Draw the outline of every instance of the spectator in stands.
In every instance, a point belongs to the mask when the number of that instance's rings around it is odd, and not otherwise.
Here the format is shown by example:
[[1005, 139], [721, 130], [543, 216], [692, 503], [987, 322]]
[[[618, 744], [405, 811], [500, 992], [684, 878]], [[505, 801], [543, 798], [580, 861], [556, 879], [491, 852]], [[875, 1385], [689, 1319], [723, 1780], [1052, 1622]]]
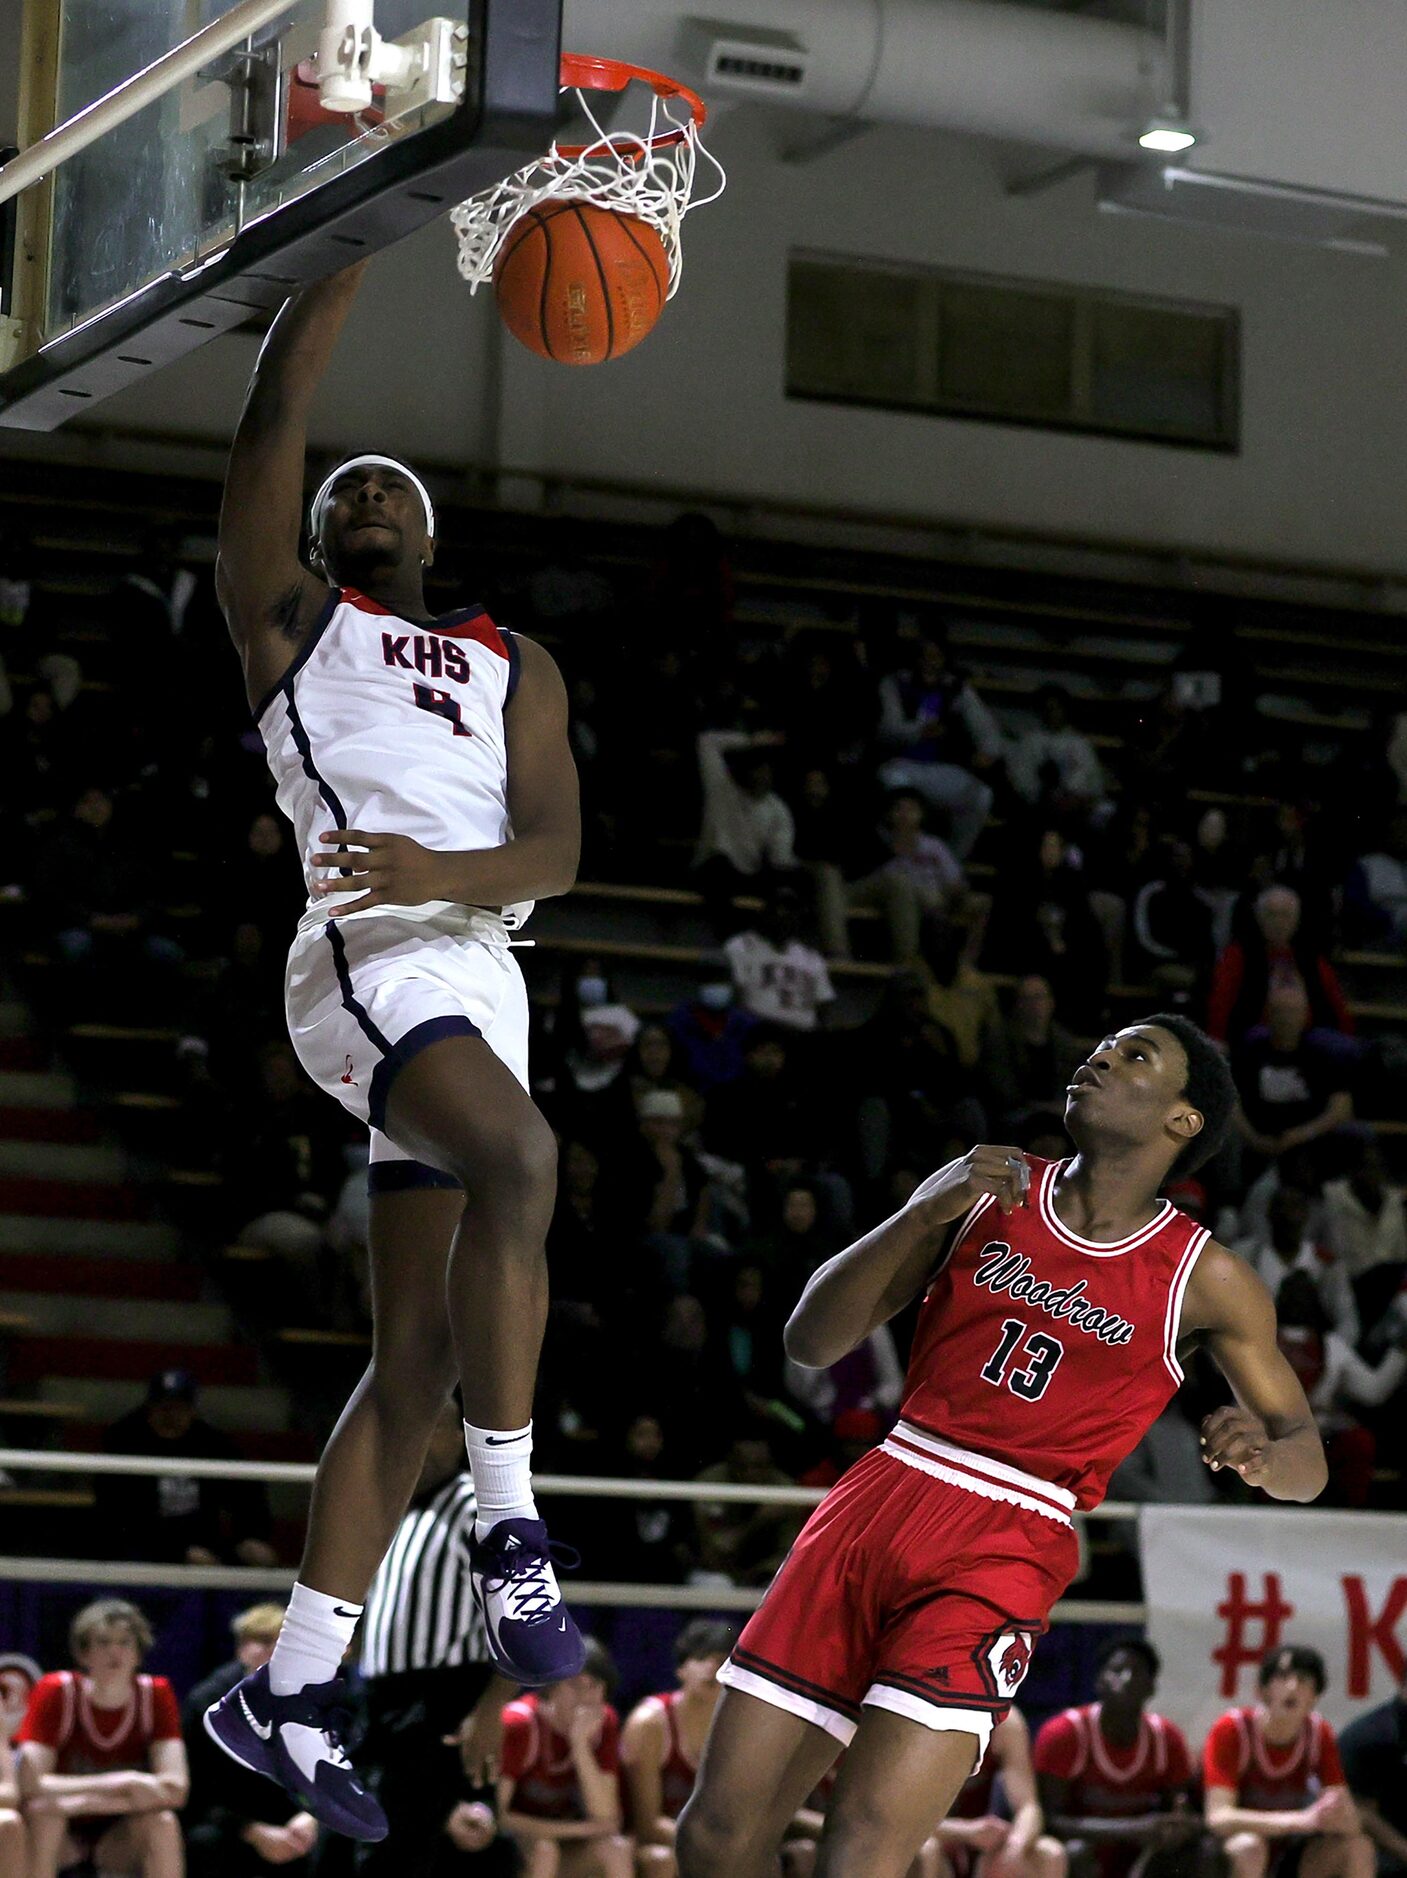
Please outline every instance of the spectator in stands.
[[1255, 932], [1246, 940], [1233, 939], [1216, 961], [1208, 1004], [1207, 1030], [1212, 1037], [1235, 1046], [1256, 1026], [1268, 1022], [1270, 992], [1287, 984], [1298, 984], [1306, 999], [1312, 1026], [1351, 1036], [1355, 1027], [1330, 960], [1300, 939], [1301, 900], [1291, 887], [1275, 885], [1265, 888], [1254, 901]]
[[737, 1080], [744, 1072], [746, 1042], [756, 1027], [756, 1021], [736, 1004], [732, 979], [725, 965], [706, 971], [696, 992], [678, 1003], [669, 1013], [666, 1025], [681, 1054], [683, 1072], [689, 1083], [707, 1098], [715, 1090]]
[[813, 767], [838, 764], [846, 771], [859, 763], [874, 734], [878, 708], [873, 682], [856, 655], [856, 642], [852, 637], [820, 632], [805, 634], [794, 644], [785, 679], [786, 755], [792, 775]]
[[828, 1153], [833, 1129], [827, 1125], [816, 1080], [797, 1067], [790, 1035], [771, 1027], [758, 1026], [747, 1038], [744, 1075], [710, 1096], [702, 1134], [704, 1146], [712, 1153], [745, 1167], [749, 1175], [752, 1212], [759, 1218], [772, 1217], [767, 1201], [780, 1193], [781, 1184], [804, 1174]]
[[688, 1293], [672, 1298], [664, 1310], [657, 1337], [643, 1348], [636, 1382], [646, 1399], [656, 1404], [670, 1450], [686, 1473], [695, 1470], [705, 1459], [704, 1443], [713, 1443], [715, 1429], [737, 1422], [744, 1414], [740, 1391], [711, 1331], [707, 1310], [698, 1296]]
[[994, 897], [984, 961], [993, 970], [1039, 973], [1049, 981], [1060, 1004], [1077, 1024], [1093, 1032], [1099, 1026], [1108, 971], [1103, 935], [1091, 909], [1082, 853], [1057, 829], [1049, 826], [1020, 835], [1001, 873]]
[[1189, 842], [1171, 837], [1160, 843], [1152, 874], [1136, 894], [1132, 910], [1131, 950], [1124, 955], [1132, 977], [1145, 978], [1176, 993], [1185, 993], [1204, 983], [1215, 956], [1213, 908], [1196, 882], [1194, 852]]
[[629, 1715], [622, 1734], [621, 1750], [628, 1800], [628, 1813], [637, 1848], [636, 1878], [677, 1878], [674, 1847], [675, 1824], [692, 1791], [703, 1749], [721, 1692], [716, 1677], [736, 1638], [732, 1626], [714, 1619], [696, 1618], [685, 1624], [674, 1644], [677, 1689], [644, 1698]]
[[7, 1732], [0, 1732], [0, 1878], [29, 1878], [28, 1836], [21, 1806], [18, 1772]]
[[1073, 1878], [1128, 1878], [1136, 1866], [1141, 1878], [1169, 1877], [1189, 1870], [1189, 1855], [1203, 1831], [1202, 1819], [1189, 1805], [1194, 1771], [1186, 1739], [1174, 1723], [1149, 1708], [1161, 1666], [1156, 1650], [1141, 1638], [1106, 1642], [1096, 1659], [1095, 1702], [1053, 1716], [1039, 1730], [1034, 1745], [1034, 1763], [1048, 1830], [1066, 1846]]
[[880, 746], [889, 753], [879, 773], [884, 788], [916, 790], [947, 817], [950, 846], [960, 862], [967, 859], [992, 810], [993, 792], [983, 773], [992, 771], [1003, 751], [1000, 731], [993, 716], [964, 675], [952, 665], [945, 635], [929, 634], [915, 641], [909, 663], [880, 682]]
[[602, 959], [590, 956], [577, 959], [567, 955], [557, 1009], [553, 1023], [547, 1088], [551, 1090], [554, 1118], [567, 1127], [594, 1134], [594, 1125], [615, 1110], [615, 1103], [604, 1104], [598, 1099], [617, 1082], [642, 1020], [617, 994]]
[[[632, 1583], [667, 1584], [681, 1582], [689, 1563], [687, 1512], [679, 1501], [638, 1497], [597, 1502], [593, 1514], [592, 1566], [602, 1577]], [[630, 1416], [617, 1459], [609, 1466], [611, 1474], [639, 1482], [674, 1480], [679, 1477], [678, 1459], [668, 1448], [663, 1423], [657, 1414], [644, 1409]]]
[[784, 1371], [787, 1393], [824, 1427], [834, 1428], [857, 1411], [874, 1416], [885, 1433], [894, 1423], [903, 1393], [904, 1372], [889, 1325], [882, 1324], [838, 1362], [824, 1369], [805, 1368], [788, 1360]]
[[703, 820], [695, 861], [695, 878], [716, 931], [721, 938], [739, 927], [732, 903], [734, 896], [763, 893], [795, 869], [794, 824], [790, 809], [773, 786], [773, 764], [769, 751], [782, 741], [781, 733], [710, 730], [700, 734], [697, 746], [704, 799]]
[[712, 1174], [697, 1152], [685, 1142], [685, 1112], [681, 1098], [670, 1090], [648, 1091], [639, 1104], [637, 1138], [633, 1153], [618, 1166], [617, 1175], [631, 1198], [622, 1201], [660, 1263], [672, 1292], [687, 1291], [696, 1261], [705, 1263], [729, 1253], [730, 1247], [721, 1230], [722, 1195], [716, 1190]]
[[1080, 1041], [1059, 1019], [1057, 1002], [1049, 980], [1032, 972], [1019, 980], [995, 1038], [996, 1045], [986, 1069], [993, 1111], [1002, 1115], [1006, 1128], [1020, 1128], [1041, 1115], [1058, 1123], [1063, 1117], [1070, 1079], [1084, 1052]]
[[183, 1703], [182, 1720], [190, 1771], [191, 1793], [184, 1823], [192, 1866], [200, 1878], [254, 1878], [272, 1864], [285, 1867], [298, 1878], [309, 1872], [308, 1856], [320, 1836], [317, 1821], [264, 1779], [239, 1766], [216, 1748], [203, 1727], [204, 1711], [250, 1673], [267, 1663], [282, 1624], [284, 1606], [265, 1602], [239, 1613], [230, 1625], [235, 1642], [234, 1657], [196, 1685]]
[[154, 1638], [143, 1612], [123, 1600], [104, 1598], [81, 1609], [70, 1626], [70, 1650], [78, 1670], [44, 1675], [32, 1690], [25, 1718], [17, 1733], [21, 1789], [30, 1841], [30, 1878], [52, 1878], [81, 1860], [103, 1874], [132, 1874], [132, 1878], [184, 1878], [185, 1861], [178, 1815], [188, 1795], [188, 1770], [176, 1697], [166, 1678], [139, 1673]]
[[1349, 1141], [1349, 1167], [1341, 1177], [1328, 1181], [1323, 1188], [1324, 1237], [1336, 1260], [1345, 1268], [1358, 1296], [1361, 1321], [1372, 1323], [1407, 1276], [1407, 1210], [1402, 1187], [1388, 1180], [1379, 1143], [1366, 1131]]
[[782, 1294], [798, 1297], [815, 1269], [837, 1250], [834, 1234], [822, 1220], [822, 1210], [815, 1183], [802, 1179], [788, 1180], [783, 1187], [775, 1227], [754, 1240], [745, 1249], [746, 1255], [760, 1266]]
[[1397, 950], [1407, 949], [1407, 812], [1400, 809], [1391, 817], [1381, 843], [1358, 857], [1349, 872], [1344, 895], [1344, 921], [1347, 935], [1356, 943], [1388, 945]]
[[[634, 1842], [622, 1832], [623, 1810], [620, 1788], [619, 1720], [608, 1700], [618, 1680], [614, 1663], [596, 1639], [587, 1639], [586, 1664], [580, 1675], [511, 1701], [504, 1710], [498, 1794], [499, 1828], [516, 1841], [527, 1872], [557, 1878], [634, 1878]], [[540, 1853], [541, 1846], [554, 1847], [558, 1857]]]
[[1359, 1333], [1359, 1318], [1349, 1272], [1345, 1264], [1311, 1230], [1312, 1207], [1309, 1193], [1283, 1180], [1268, 1204], [1266, 1230], [1239, 1239], [1233, 1247], [1258, 1273], [1274, 1298], [1292, 1271], [1306, 1273], [1322, 1304], [1328, 1323], [1347, 1344], [1355, 1342]]
[[[956, 1037], [933, 1013], [933, 989], [917, 971], [899, 971], [886, 983], [876, 1012], [856, 1033], [853, 1046], [852, 1086], [858, 1100], [856, 1133], [860, 1170], [867, 1181], [876, 1183], [894, 1160], [916, 1155], [921, 1159], [933, 1137], [957, 1133], [979, 1141], [987, 1133], [975, 1064], [966, 1063]], [[979, 1042], [978, 1051], [991, 1060], [992, 1051]], [[984, 1029], [981, 1035], [989, 1046], [993, 1034]]]
[[683, 1052], [664, 1023], [648, 1021], [641, 1026], [625, 1059], [622, 1081], [633, 1111], [638, 1114], [639, 1103], [647, 1093], [669, 1091], [678, 1096], [683, 1107], [686, 1136], [692, 1135], [702, 1122], [705, 1106], [702, 1097], [688, 1075]]
[[1058, 685], [1046, 684], [1035, 694], [1038, 723], [1007, 742], [1004, 752], [1009, 782], [1021, 801], [1044, 817], [1063, 823], [1083, 823], [1106, 804], [1107, 787], [1100, 762], [1091, 740], [1072, 726], [1069, 694]]
[[1310, 1859], [1314, 1878], [1373, 1878], [1374, 1852], [1347, 1791], [1334, 1731], [1313, 1706], [1327, 1683], [1323, 1659], [1314, 1648], [1286, 1644], [1270, 1652], [1259, 1667], [1259, 1703], [1227, 1712], [1212, 1726], [1202, 1752], [1206, 1826], [1222, 1843], [1232, 1878], [1263, 1878], [1280, 1841], [1309, 1839], [1299, 1861]]
[[239, 923], [251, 922], [258, 930], [263, 953], [280, 958], [287, 951], [288, 937], [306, 905], [306, 892], [289, 830], [283, 819], [267, 808], [255, 814], [248, 825], [243, 852], [239, 856], [221, 902], [234, 913]]
[[993, 979], [971, 961], [972, 930], [966, 923], [953, 920], [927, 929], [919, 968], [924, 981], [927, 1012], [952, 1038], [960, 1065], [973, 1074], [987, 1058], [1000, 1022], [1000, 1008]]
[[724, 941], [723, 951], [730, 968], [738, 1001], [747, 1012], [763, 1023], [778, 1025], [790, 1032], [812, 1033], [831, 1016], [836, 996], [823, 956], [802, 937], [802, 898], [795, 888], [779, 885], [772, 890], [762, 916]]
[[[793, 1508], [764, 1503], [698, 1501], [695, 1505], [697, 1550], [701, 1568], [711, 1582], [763, 1586], [775, 1575], [801, 1527], [802, 1515]], [[694, 1478], [703, 1483], [757, 1486], [790, 1486], [794, 1482], [777, 1466], [768, 1438], [752, 1431], [737, 1434], [724, 1459], [702, 1469]]]
[[910, 963], [917, 959], [922, 919], [942, 920], [959, 911], [968, 891], [961, 866], [945, 841], [925, 829], [926, 804], [917, 792], [903, 789], [891, 796], [881, 822], [864, 855], [864, 871], [848, 879], [838, 865], [816, 868], [819, 919], [825, 948], [830, 955], [848, 959], [851, 955], [848, 920], [854, 910], [870, 907], [883, 911], [888, 924], [891, 956], [897, 964]]
[[1377, 1847], [1377, 1878], [1407, 1878], [1407, 1784], [1402, 1775], [1407, 1762], [1407, 1676], [1395, 1697], [1356, 1718], [1344, 1730], [1338, 1742], [1347, 1782], [1364, 1830]]
[[179, 1471], [183, 1459], [243, 1459], [228, 1436], [196, 1413], [197, 1383], [188, 1371], [172, 1368], [153, 1377], [144, 1401], [110, 1428], [104, 1446], [108, 1454], [156, 1457], [171, 1462], [171, 1471], [158, 1477], [101, 1473], [96, 1480], [95, 1533], [111, 1558], [205, 1565], [229, 1563], [266, 1567], [278, 1562], [268, 1539], [268, 1511], [263, 1489], [252, 1483], [192, 1477]]
[[1241, 1102], [1239, 1126], [1242, 1138], [1256, 1155], [1275, 1160], [1288, 1151], [1317, 1144], [1314, 1158], [1319, 1159], [1325, 1139], [1353, 1121], [1351, 1074], [1341, 1043], [1310, 1028], [1310, 1007], [1302, 986], [1292, 981], [1271, 989], [1266, 1000], [1267, 1025], [1253, 1028], [1232, 1052], [1232, 1066]]
[[1383, 1326], [1389, 1345], [1372, 1365], [1360, 1357], [1347, 1337], [1334, 1326], [1311, 1273], [1299, 1268], [1287, 1277], [1276, 1292], [1279, 1346], [1302, 1383], [1324, 1441], [1329, 1465], [1329, 1496], [1332, 1503], [1352, 1507], [1367, 1506], [1372, 1491], [1378, 1444], [1371, 1430], [1359, 1421], [1356, 1409], [1380, 1407], [1394, 1395], [1407, 1377], [1407, 1316], [1391, 1313]]
[[715, 1336], [749, 1414], [760, 1425], [770, 1425], [778, 1442], [802, 1433], [802, 1423], [789, 1392], [783, 1386], [782, 1330], [796, 1296], [786, 1297], [755, 1262], [740, 1261], [730, 1269], [728, 1286], [712, 1312]]

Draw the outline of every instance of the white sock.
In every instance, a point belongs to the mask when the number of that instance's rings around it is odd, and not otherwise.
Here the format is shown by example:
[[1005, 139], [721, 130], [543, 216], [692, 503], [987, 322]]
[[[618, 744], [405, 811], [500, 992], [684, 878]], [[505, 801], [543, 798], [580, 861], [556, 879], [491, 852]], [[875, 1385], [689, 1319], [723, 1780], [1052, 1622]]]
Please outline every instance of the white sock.
[[482, 1540], [494, 1525], [507, 1518], [538, 1519], [531, 1483], [532, 1423], [519, 1430], [485, 1430], [464, 1421], [466, 1444], [475, 1490], [477, 1507], [475, 1536]]
[[291, 1695], [306, 1687], [331, 1680], [340, 1672], [342, 1660], [364, 1607], [323, 1594], [298, 1581], [294, 1587], [268, 1667], [270, 1690], [277, 1696]]

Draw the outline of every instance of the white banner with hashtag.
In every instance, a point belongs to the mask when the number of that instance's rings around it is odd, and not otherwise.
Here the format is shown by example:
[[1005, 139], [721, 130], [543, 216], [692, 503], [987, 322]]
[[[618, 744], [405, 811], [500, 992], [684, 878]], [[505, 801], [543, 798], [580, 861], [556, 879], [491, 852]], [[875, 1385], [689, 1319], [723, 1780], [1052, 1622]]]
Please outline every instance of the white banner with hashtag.
[[1394, 1694], [1407, 1672], [1407, 1516], [1300, 1508], [1209, 1508], [1144, 1506], [1138, 1519], [1149, 1638], [1163, 1659], [1156, 1706], [1183, 1726], [1195, 1744], [1224, 1710], [1256, 1700], [1258, 1664], [1268, 1651], [1286, 1643], [1310, 1645], [1324, 1656], [1329, 1682], [1318, 1706], [1336, 1728]]

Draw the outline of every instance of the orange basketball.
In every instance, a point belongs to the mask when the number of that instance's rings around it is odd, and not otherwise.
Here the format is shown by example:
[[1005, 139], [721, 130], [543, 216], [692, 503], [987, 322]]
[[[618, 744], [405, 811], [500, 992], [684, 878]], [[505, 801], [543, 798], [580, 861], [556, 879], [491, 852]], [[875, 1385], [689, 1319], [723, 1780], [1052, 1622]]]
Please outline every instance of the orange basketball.
[[661, 238], [649, 224], [636, 217], [569, 200], [557, 200], [526, 210], [511, 227], [495, 265], [494, 281], [499, 313], [513, 336], [538, 355], [572, 365], [600, 364], [629, 352], [651, 331], [663, 310], [669, 282], [668, 258]]

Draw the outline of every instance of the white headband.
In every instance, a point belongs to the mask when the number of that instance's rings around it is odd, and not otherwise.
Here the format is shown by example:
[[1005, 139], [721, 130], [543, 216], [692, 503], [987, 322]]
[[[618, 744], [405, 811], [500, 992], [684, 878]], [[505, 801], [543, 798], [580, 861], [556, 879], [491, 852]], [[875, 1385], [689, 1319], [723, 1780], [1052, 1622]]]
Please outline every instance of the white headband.
[[319, 488], [310, 505], [309, 516], [310, 533], [315, 540], [320, 533], [323, 512], [335, 483], [349, 471], [363, 467], [380, 467], [394, 470], [408, 480], [419, 494], [425, 513], [427, 537], [433, 538], [435, 533], [435, 517], [433, 505], [427, 489], [418, 477], [405, 463], [389, 457], [375, 454], [366, 454], [349, 459], [337, 465]]

